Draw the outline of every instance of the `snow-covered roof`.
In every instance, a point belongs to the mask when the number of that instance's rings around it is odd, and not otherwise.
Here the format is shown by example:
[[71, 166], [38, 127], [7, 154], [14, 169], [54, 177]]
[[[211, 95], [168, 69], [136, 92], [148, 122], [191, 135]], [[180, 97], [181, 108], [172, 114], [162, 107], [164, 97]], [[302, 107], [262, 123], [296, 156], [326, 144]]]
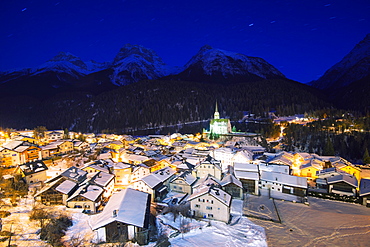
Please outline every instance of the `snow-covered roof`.
[[103, 172], [98, 172], [98, 174], [90, 181], [92, 181], [98, 185], [104, 187], [106, 187], [112, 180], [115, 176], [112, 174], [107, 173]]
[[48, 190], [61, 181], [64, 178], [59, 178], [51, 182], [46, 184], [41, 190], [36, 193], [34, 197], [36, 197], [43, 193], [44, 192]]
[[320, 161], [316, 159], [312, 159], [305, 161], [305, 163], [300, 166], [300, 169], [311, 168], [311, 167], [316, 169], [318, 170], [322, 170], [323, 166], [323, 162]]
[[192, 175], [191, 172], [187, 171], [182, 171], [184, 172], [180, 172], [179, 175], [178, 175], [171, 180], [171, 182], [175, 180], [180, 179], [182, 180], [189, 185], [191, 185], [198, 179]]
[[112, 154], [109, 152], [105, 153], [99, 154], [98, 159], [107, 159], [112, 158]]
[[270, 160], [266, 161], [269, 163], [280, 163], [285, 164], [291, 166], [293, 162], [292, 161], [293, 156], [288, 153], [284, 152], [283, 153], [275, 157]]
[[327, 177], [327, 181], [329, 185], [330, 184], [341, 182], [344, 182], [348, 184], [354, 186], [352, 187], [357, 187], [358, 185], [357, 179], [353, 176], [349, 174], [345, 173], [343, 173], [333, 176], [331, 176]]
[[13, 150], [20, 153], [28, 149], [29, 148], [31, 147], [29, 146], [24, 146], [22, 145], [17, 147]]
[[145, 156], [134, 154], [125, 154], [122, 158], [127, 160], [132, 161], [142, 162], [148, 160], [149, 158]]
[[235, 176], [239, 179], [254, 180], [259, 180], [259, 173], [255, 172], [245, 171], [235, 170], [234, 172]]
[[85, 164], [85, 166], [80, 169], [85, 170], [87, 168], [93, 168], [93, 169], [107, 173], [110, 173], [109, 167], [108, 167], [106, 162], [102, 160], [96, 160], [98, 161], [93, 161]]
[[114, 170], [124, 169], [131, 168], [131, 165], [127, 163], [119, 162], [117, 164], [116, 162], [113, 166]]
[[203, 195], [208, 194], [211, 196], [212, 196], [227, 206], [230, 206], [232, 197], [231, 196], [231, 195], [221, 189], [212, 187], [205, 187], [192, 194], [188, 199], [188, 201], [194, 200], [195, 199]]
[[67, 200], [68, 201], [72, 201], [79, 195], [91, 201], [95, 202], [104, 191], [104, 189], [96, 185], [86, 184], [84, 185], [79, 187]]
[[229, 184], [234, 184], [241, 188], [243, 188], [241, 181], [238, 180], [235, 176], [231, 174], [227, 174], [221, 181], [221, 186], [223, 186], [223, 187]]
[[13, 150], [17, 147], [23, 144], [23, 141], [11, 141], [9, 142], [2, 145], [2, 146], [7, 149]]
[[23, 172], [25, 176], [29, 176], [28, 175], [44, 171], [48, 169], [48, 168], [44, 163], [43, 161], [34, 161], [36, 162], [31, 162], [20, 165], [19, 167]]
[[101, 213], [91, 216], [90, 220], [90, 224], [93, 230], [103, 227], [111, 223], [116, 221], [121, 222], [125, 224], [132, 225], [143, 228], [147, 228], [148, 226], [149, 215], [150, 199], [150, 195], [147, 193], [139, 191], [129, 188], [121, 191], [113, 194], [106, 206]]
[[360, 189], [359, 196], [363, 196], [370, 195], [370, 179], [361, 179], [360, 184]]
[[258, 164], [260, 172], [263, 171], [275, 172], [279, 173], [283, 173], [288, 174], [289, 172], [290, 167], [288, 165], [276, 164], [267, 164], [261, 163], [259, 164]]
[[281, 173], [270, 172], [266, 171], [262, 171], [261, 174], [261, 180], [278, 183], [290, 186], [303, 188], [307, 188], [307, 178], [303, 177], [299, 177]]
[[62, 193], [65, 194], [69, 194], [77, 185], [78, 184], [70, 180], [66, 180], [64, 181], [58, 186], [56, 188], [57, 191]]
[[86, 178], [87, 172], [73, 166], [69, 168], [62, 173], [60, 175], [67, 178], [68, 179], [75, 181], [81, 182], [82, 181]]
[[199, 179], [193, 186], [193, 188], [198, 188], [208, 187], [212, 185], [221, 187], [221, 182], [216, 178], [213, 175], [209, 174], [207, 176]]
[[257, 172], [257, 173], [259, 172], [259, 168], [258, 165], [254, 164], [240, 163], [234, 163], [234, 169], [235, 171], [239, 170], [237, 171], [242, 171]]
[[141, 180], [146, 183], [149, 187], [153, 189], [155, 187], [159, 184], [165, 181], [171, 177], [175, 172], [174, 170], [169, 167], [165, 167], [150, 174], [140, 179]]

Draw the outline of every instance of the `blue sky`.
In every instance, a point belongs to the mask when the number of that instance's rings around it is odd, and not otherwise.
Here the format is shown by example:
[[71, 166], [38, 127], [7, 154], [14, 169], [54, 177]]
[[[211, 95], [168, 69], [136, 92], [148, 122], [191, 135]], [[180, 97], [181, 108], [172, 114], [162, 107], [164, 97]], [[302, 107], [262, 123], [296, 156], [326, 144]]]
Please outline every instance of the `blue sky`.
[[225, 50], [234, 51], [251, 56], [262, 57], [291, 79], [301, 82], [308, 82], [317, 78], [333, 65], [338, 62], [359, 42], [370, 32], [370, 0], [327, 1], [315, 0], [253, 0], [204, 1], [150, 0], [112, 0], [108, 1], [86, 0], [19, 0], [15, 1], [0, 1], [0, 20], [2, 24], [0, 30], [0, 71], [19, 68], [32, 67], [39, 65], [50, 59], [61, 51], [70, 52], [84, 60], [92, 59], [101, 62], [112, 61], [119, 50], [125, 43], [138, 44], [154, 50], [169, 65], [182, 66], [205, 44]]

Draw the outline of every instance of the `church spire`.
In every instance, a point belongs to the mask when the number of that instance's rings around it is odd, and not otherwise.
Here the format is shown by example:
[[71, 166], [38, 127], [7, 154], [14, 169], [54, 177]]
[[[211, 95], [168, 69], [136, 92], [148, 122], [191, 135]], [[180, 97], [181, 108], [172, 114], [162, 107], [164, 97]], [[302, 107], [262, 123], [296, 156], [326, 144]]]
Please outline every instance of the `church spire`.
[[218, 106], [217, 101], [216, 99], [216, 104], [214, 116], [214, 119], [219, 119], [220, 117], [218, 110]]

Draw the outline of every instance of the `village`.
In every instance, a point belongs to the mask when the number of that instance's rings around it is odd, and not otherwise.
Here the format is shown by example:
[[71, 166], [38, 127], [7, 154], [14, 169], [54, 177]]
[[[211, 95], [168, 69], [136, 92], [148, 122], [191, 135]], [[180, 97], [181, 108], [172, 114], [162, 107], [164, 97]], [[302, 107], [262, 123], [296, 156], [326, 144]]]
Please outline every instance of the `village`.
[[[275, 206], [281, 202], [288, 202], [310, 207], [310, 198], [323, 198], [333, 201], [348, 202], [357, 204], [370, 212], [370, 182], [368, 170], [355, 165], [338, 156], [321, 156], [313, 153], [291, 152], [280, 151], [275, 153], [269, 152], [259, 144], [257, 135], [246, 133], [233, 133], [229, 120], [220, 118], [216, 105], [215, 113], [208, 132], [196, 134], [183, 134], [153, 135], [136, 137], [128, 135], [104, 134], [89, 134], [77, 133], [64, 130], [42, 131], [14, 131], [0, 134], [0, 164], [2, 168], [2, 184], [23, 183], [27, 188], [27, 198], [32, 200], [32, 206], [61, 207], [77, 210], [87, 216], [86, 223], [93, 233], [91, 241], [95, 243], [125, 243], [130, 242], [145, 246], [155, 241], [157, 246], [169, 246], [172, 237], [214, 225], [223, 224], [224, 229], [237, 226], [249, 218], [281, 223], [281, 215]], [[253, 228], [255, 240], [250, 246], [267, 246], [264, 229], [250, 222], [243, 225]], [[166, 214], [188, 223], [187, 219], [198, 220], [191, 224], [180, 223], [170, 227], [178, 234], [168, 234], [158, 228], [158, 221], [166, 225], [171, 225]], [[2, 205], [15, 205], [22, 200], [2, 188]], [[1, 231], [12, 231], [4, 216]], [[250, 239], [246, 233], [240, 241], [247, 243]], [[208, 139], [209, 135], [218, 136], [217, 140]]]

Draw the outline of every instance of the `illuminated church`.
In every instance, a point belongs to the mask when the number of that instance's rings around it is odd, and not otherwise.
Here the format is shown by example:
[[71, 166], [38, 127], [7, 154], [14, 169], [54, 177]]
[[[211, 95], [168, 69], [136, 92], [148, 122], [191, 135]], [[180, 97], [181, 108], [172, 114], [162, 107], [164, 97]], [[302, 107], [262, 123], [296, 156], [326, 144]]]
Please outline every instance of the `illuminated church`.
[[228, 119], [220, 119], [220, 115], [218, 111], [218, 106], [216, 101], [216, 106], [214, 115], [214, 119], [211, 120], [210, 125], [210, 133], [212, 133], [216, 135], [221, 135], [228, 134], [232, 132], [230, 120]]

